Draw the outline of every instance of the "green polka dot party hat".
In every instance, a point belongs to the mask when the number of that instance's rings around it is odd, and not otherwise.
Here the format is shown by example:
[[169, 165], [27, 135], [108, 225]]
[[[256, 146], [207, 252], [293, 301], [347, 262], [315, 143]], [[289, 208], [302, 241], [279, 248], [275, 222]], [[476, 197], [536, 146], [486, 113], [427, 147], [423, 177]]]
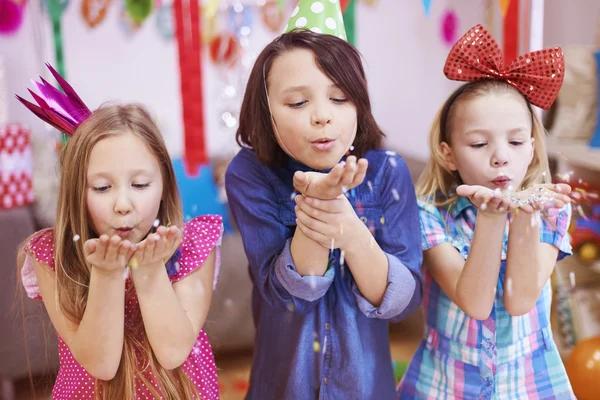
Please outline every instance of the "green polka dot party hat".
[[284, 30], [284, 33], [300, 28], [307, 29], [317, 33], [323, 33], [333, 35], [345, 40], [347, 40], [341, 8], [340, 0], [299, 0]]

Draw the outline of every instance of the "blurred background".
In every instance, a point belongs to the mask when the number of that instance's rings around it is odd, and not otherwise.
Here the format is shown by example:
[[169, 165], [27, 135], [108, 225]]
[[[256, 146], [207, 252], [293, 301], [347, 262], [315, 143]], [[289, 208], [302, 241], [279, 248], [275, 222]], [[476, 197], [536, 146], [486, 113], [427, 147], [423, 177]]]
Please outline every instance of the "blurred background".
[[[73, 86], [91, 109], [111, 101], [143, 103], [150, 109], [162, 130], [175, 167], [186, 218], [205, 213], [218, 213], [225, 217], [221, 272], [206, 326], [217, 360], [222, 399], [242, 399], [247, 388], [254, 332], [250, 306], [251, 286], [242, 245], [228, 211], [222, 175], [238, 147], [235, 141], [238, 113], [248, 73], [260, 49], [282, 32], [297, 0], [0, 0], [0, 319], [0, 397], [7, 399], [49, 398], [57, 366], [56, 339], [41, 304], [29, 300], [17, 291], [15, 256], [18, 244], [34, 231], [54, 224], [59, 172], [56, 160], [63, 142], [60, 133], [44, 125], [14, 99], [15, 93], [30, 99], [27, 89], [38, 76], [53, 82], [43, 63], [50, 62]], [[506, 54], [516, 55], [549, 46], [562, 46], [566, 56], [567, 72], [559, 98], [550, 111], [542, 114], [549, 134], [549, 148], [555, 179], [570, 182], [575, 188], [571, 241], [577, 253], [559, 264], [554, 275], [553, 329], [578, 398], [595, 400], [600, 389], [600, 175], [600, 132], [598, 99], [600, 80], [600, 1], [587, 0], [340, 0], [349, 39], [363, 55], [375, 117], [387, 135], [386, 147], [404, 156], [416, 180], [428, 156], [427, 136], [432, 117], [458, 83], [447, 80], [441, 72], [451, 45], [469, 28], [480, 22], [495, 36]], [[403, 322], [391, 326], [392, 354], [398, 380], [422, 336], [422, 316], [420, 310]]]

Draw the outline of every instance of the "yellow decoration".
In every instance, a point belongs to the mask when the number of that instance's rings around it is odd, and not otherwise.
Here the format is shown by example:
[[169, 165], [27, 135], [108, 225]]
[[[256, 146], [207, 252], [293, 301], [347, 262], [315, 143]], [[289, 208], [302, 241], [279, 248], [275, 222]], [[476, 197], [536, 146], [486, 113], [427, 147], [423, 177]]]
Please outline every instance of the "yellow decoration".
[[501, 11], [503, 17], [506, 17], [510, 4], [510, 0], [499, 0], [500, 7]]

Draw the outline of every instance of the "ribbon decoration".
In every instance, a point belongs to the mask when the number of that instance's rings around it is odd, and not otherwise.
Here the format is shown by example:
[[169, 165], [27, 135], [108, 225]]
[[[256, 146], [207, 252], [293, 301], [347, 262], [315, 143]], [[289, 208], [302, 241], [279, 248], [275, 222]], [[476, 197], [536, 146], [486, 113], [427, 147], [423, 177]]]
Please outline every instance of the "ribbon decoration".
[[356, 46], [356, 4], [357, 0], [342, 0], [340, 3], [342, 10], [343, 14], [344, 26], [346, 31], [346, 35], [348, 42], [354, 46]]
[[174, 0], [173, 8], [175, 23], [175, 31], [178, 44], [178, 51], [180, 71], [180, 80], [184, 136], [184, 158], [187, 164], [187, 173], [194, 176], [198, 173], [200, 165], [209, 163], [205, 147], [204, 126], [204, 110], [202, 86], [202, 70], [201, 66], [202, 48], [200, 21], [200, 7], [199, 0]]
[[[47, 0], [48, 11], [51, 19], [55, 54], [55, 64], [54, 64], [59, 75], [66, 79], [66, 74], [64, 62], [64, 56], [62, 32], [62, 27], [61, 22], [64, 11], [68, 5], [69, 0]], [[62, 141], [63, 147], [67, 142], [69, 137], [62, 133]]]
[[517, 57], [519, 49], [519, 0], [509, 0], [508, 3], [510, 3], [508, 7], [507, 12], [504, 18], [503, 41], [503, 51], [505, 59], [505, 63], [508, 64]]

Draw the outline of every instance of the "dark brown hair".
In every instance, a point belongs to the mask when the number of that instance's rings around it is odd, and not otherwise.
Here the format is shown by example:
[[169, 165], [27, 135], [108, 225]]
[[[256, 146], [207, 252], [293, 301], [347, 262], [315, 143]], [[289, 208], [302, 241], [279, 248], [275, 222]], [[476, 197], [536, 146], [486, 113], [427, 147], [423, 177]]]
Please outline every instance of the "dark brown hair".
[[381, 147], [381, 143], [385, 135], [378, 126], [372, 114], [366, 79], [359, 52], [351, 45], [345, 41], [332, 35], [316, 33], [303, 29], [282, 34], [265, 47], [256, 60], [249, 77], [241, 109], [236, 139], [239, 145], [253, 148], [260, 162], [269, 166], [278, 166], [283, 162], [285, 154], [275, 139], [267, 96], [265, 78], [268, 82], [269, 73], [275, 59], [286, 52], [296, 49], [308, 49], [314, 53], [316, 63], [319, 69], [340, 88], [357, 109], [357, 131], [353, 154], [360, 158], [369, 150]]

